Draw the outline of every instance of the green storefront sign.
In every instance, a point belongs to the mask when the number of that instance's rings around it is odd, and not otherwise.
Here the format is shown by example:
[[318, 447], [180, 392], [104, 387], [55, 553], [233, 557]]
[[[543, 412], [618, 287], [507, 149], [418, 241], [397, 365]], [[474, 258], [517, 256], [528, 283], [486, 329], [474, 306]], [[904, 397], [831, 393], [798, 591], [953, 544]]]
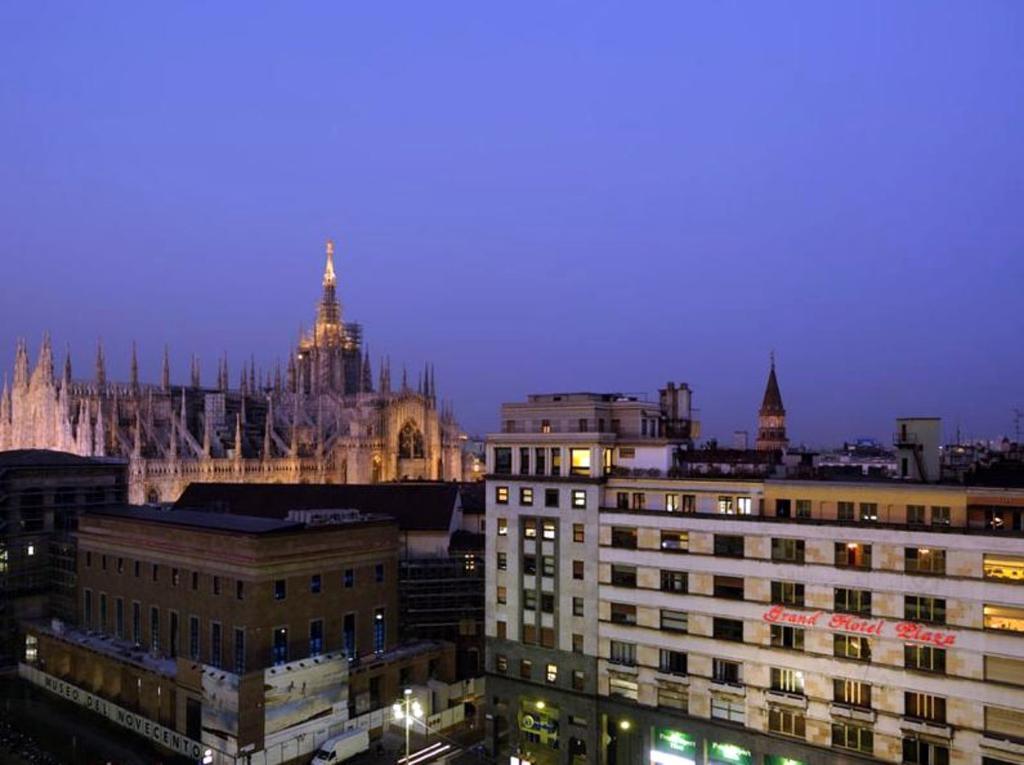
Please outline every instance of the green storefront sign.
[[765, 755], [765, 765], [806, 765], [803, 761], [778, 755]]
[[657, 750], [665, 752], [687, 756], [695, 756], [697, 747], [696, 740], [691, 736], [676, 730], [665, 728], [656, 728], [654, 745]]
[[709, 756], [710, 761], [714, 763], [723, 763], [726, 765], [753, 765], [753, 759], [750, 751], [738, 746], [732, 744], [715, 742], [710, 745]]

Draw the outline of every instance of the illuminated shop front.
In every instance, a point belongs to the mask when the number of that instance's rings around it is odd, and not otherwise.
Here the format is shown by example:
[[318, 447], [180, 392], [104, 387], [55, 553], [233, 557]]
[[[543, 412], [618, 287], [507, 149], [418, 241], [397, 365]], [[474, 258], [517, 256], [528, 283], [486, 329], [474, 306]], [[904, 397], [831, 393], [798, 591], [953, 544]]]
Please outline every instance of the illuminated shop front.
[[697, 742], [694, 737], [680, 731], [668, 728], [653, 728], [652, 747], [649, 760], [652, 765], [695, 765], [697, 754]]
[[528, 759], [538, 763], [555, 762], [560, 745], [559, 734], [559, 724], [560, 712], [557, 706], [549, 704], [542, 700], [522, 700], [517, 720], [524, 748], [532, 755]]
[[712, 742], [708, 748], [708, 757], [707, 762], [711, 765], [754, 765], [752, 753], [747, 749], [730, 743]]

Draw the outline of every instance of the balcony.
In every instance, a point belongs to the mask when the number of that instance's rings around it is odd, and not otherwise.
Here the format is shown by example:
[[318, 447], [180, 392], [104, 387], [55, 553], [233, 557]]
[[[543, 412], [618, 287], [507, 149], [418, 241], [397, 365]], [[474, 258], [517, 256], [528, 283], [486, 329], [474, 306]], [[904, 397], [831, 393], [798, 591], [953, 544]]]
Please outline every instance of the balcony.
[[805, 695], [775, 690], [765, 690], [765, 702], [784, 706], [805, 709], [807, 708], [808, 702]]
[[746, 696], [747, 692], [746, 687], [742, 682], [734, 682], [711, 678], [709, 688], [711, 692], [735, 696]]
[[829, 708], [830, 714], [835, 717], [840, 717], [865, 722], [874, 723], [876, 717], [876, 713], [873, 709], [862, 707], [858, 707], [846, 704], [832, 703]]
[[945, 723], [941, 723], [918, 718], [904, 717], [901, 721], [901, 730], [908, 732], [947, 739], [952, 739], [953, 735], [953, 731], [951, 726]]
[[1021, 755], [1024, 755], [1024, 744], [1017, 740], [1010, 739], [1001, 737], [996, 734], [984, 732], [980, 739], [980, 746], [984, 749], [989, 749]]

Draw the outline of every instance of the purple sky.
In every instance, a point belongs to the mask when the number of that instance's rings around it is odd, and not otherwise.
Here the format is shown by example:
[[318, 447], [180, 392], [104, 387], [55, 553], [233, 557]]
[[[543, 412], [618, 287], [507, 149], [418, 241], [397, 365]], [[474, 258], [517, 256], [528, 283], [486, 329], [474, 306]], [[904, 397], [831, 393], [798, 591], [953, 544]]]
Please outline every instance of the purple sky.
[[815, 444], [864, 434], [887, 438], [898, 415], [939, 415], [971, 437], [1011, 432], [1011, 407], [1024, 407], [1024, 54], [1024, 4], [1016, 1], [801, 3], [267, 3], [3, 3], [0, 13], [0, 369], [12, 367], [15, 337], [26, 336], [35, 350], [44, 329], [72, 347], [77, 374], [91, 373], [96, 337], [104, 337], [111, 375], [126, 377], [131, 339], [138, 339], [143, 375], [156, 381], [164, 342], [171, 347], [174, 377], [185, 380], [190, 351], [201, 354], [205, 380], [213, 382], [216, 354], [230, 350], [233, 376], [251, 351], [262, 364], [283, 357], [318, 297], [324, 237], [337, 238], [343, 315], [363, 322], [374, 360], [388, 352], [396, 369], [436, 362], [439, 388], [471, 432], [495, 427], [499, 402], [554, 389], [653, 391], [669, 379], [690, 382], [709, 436], [752, 428], [773, 348], [794, 441]]

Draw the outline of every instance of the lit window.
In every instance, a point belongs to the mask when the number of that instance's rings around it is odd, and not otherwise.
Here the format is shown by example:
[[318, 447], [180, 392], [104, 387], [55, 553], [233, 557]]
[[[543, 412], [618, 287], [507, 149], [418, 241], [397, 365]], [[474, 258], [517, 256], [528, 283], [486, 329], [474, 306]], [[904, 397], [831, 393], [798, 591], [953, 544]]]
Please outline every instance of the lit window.
[[549, 683], [556, 683], [558, 674], [558, 668], [556, 664], [547, 664], [546, 669], [546, 681]]
[[585, 528], [583, 524], [573, 524], [573, 541], [577, 543], [583, 543], [585, 540]]
[[29, 543], [26, 548], [26, 555], [32, 557], [35, 553], [35, 547], [33, 543]]
[[556, 523], [552, 520], [545, 520], [543, 523], [543, 538], [549, 540], [554, 540], [556, 537]]
[[507, 535], [508, 529], [507, 519], [503, 518], [497, 518], [497, 535], [502, 536]]
[[1024, 609], [1012, 607], [984, 604], [984, 627], [987, 629], [1024, 632]]
[[520, 488], [519, 497], [519, 501], [521, 505], [529, 506], [533, 506], [533, 489], [529, 487]]
[[1012, 583], [1024, 582], [1024, 557], [1019, 557], [1003, 555], [984, 555], [984, 578]]
[[506, 486], [497, 486], [495, 489], [495, 500], [497, 504], [508, 504], [509, 496], [509, 488]]
[[679, 495], [670, 493], [665, 495], [665, 509], [669, 512], [677, 512], [680, 508], [680, 499]]
[[752, 512], [752, 498], [742, 496], [736, 498], [737, 508], [737, 514], [742, 515], [750, 515]]
[[577, 476], [591, 476], [591, 453], [589, 449], [583, 448], [570, 448], [570, 474]]
[[576, 509], [585, 509], [587, 505], [586, 490], [572, 490], [572, 507]]

